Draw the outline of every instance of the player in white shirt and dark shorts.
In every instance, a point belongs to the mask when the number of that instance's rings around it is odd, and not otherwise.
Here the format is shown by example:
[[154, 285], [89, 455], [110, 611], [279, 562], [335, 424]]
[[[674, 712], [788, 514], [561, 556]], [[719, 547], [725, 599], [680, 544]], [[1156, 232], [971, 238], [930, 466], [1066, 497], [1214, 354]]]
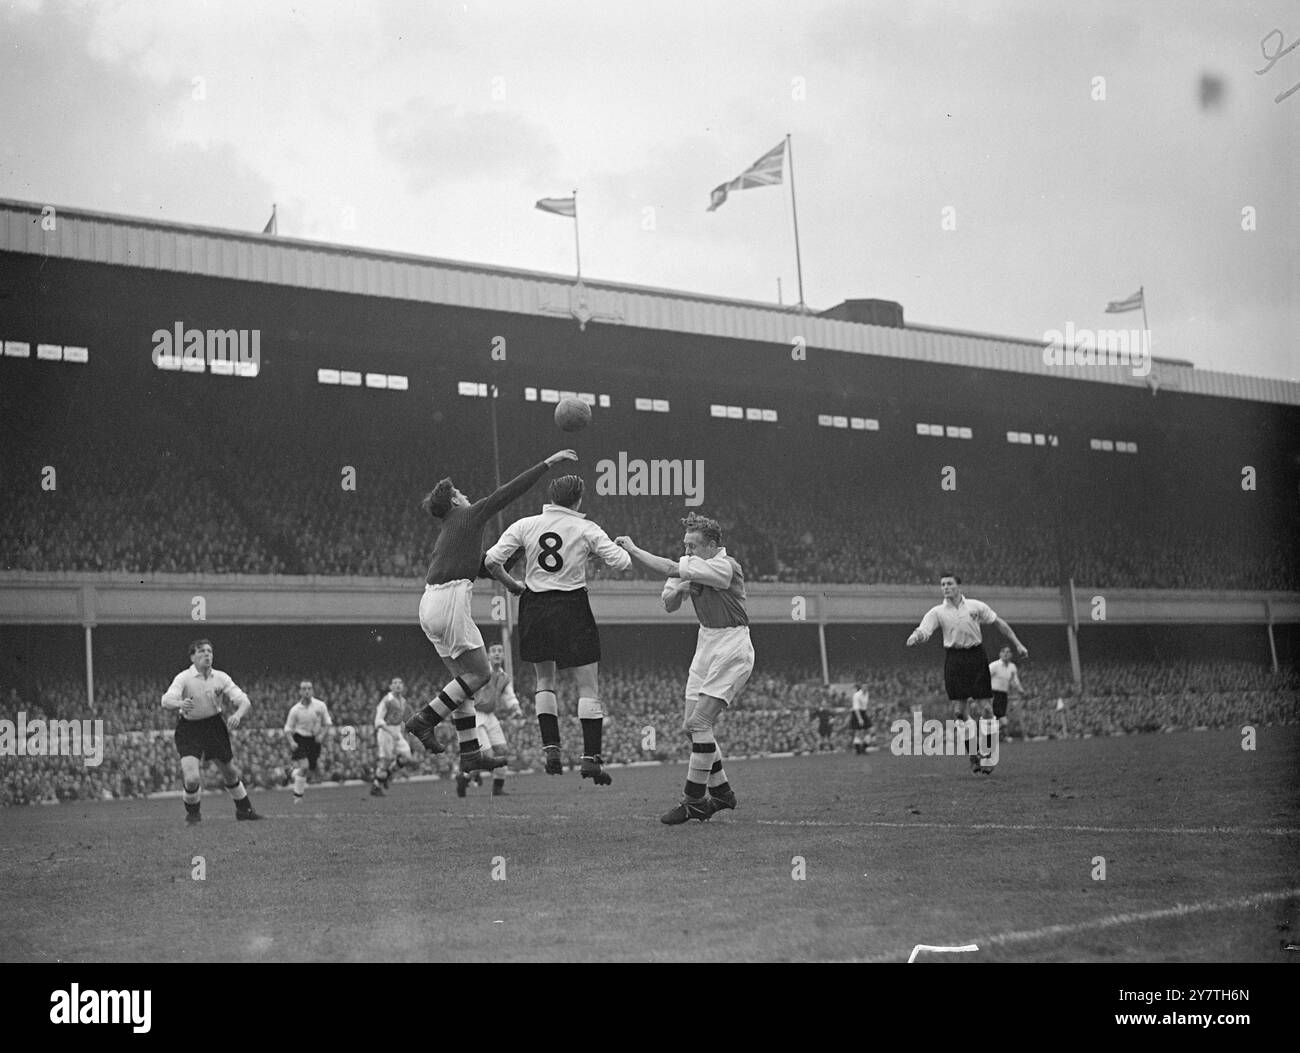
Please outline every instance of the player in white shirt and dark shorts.
[[683, 799], [660, 819], [665, 825], [679, 825], [694, 819], [705, 821], [721, 810], [736, 808], [736, 798], [723, 768], [714, 728], [719, 715], [739, 697], [752, 673], [755, 657], [748, 625], [744, 579], [741, 565], [721, 547], [721, 527], [715, 520], [692, 513], [682, 520], [684, 555], [676, 561], [645, 552], [626, 536], [616, 539], [638, 565], [669, 576], [660, 596], [666, 611], [675, 612], [688, 594], [700, 623], [696, 648], [686, 683], [683, 731], [690, 735], [692, 745]]
[[[996, 750], [982, 744], [991, 741], [997, 725], [992, 719], [992, 688], [987, 657], [982, 640], [981, 624], [995, 624], [1016, 648], [1022, 658], [1028, 654], [1009, 625], [984, 603], [963, 596], [960, 587], [960, 578], [950, 572], [944, 572], [939, 580], [944, 601], [929, 610], [907, 640], [907, 646], [913, 646], [929, 639], [936, 629], [942, 628], [945, 656], [944, 676], [947, 695], [954, 705], [954, 715], [964, 724], [972, 772], [990, 774], [997, 761]], [[980, 726], [977, 733], [974, 718], [968, 715], [967, 706], [972, 701], [981, 705]]]
[[1000, 651], [998, 660], [990, 664], [989, 669], [992, 690], [993, 706], [993, 717], [998, 720], [1000, 729], [1004, 732], [1008, 725], [1007, 711], [1009, 690], [1013, 687], [1023, 696], [1024, 690], [1019, 680], [1017, 666], [1011, 661], [1012, 651], [1010, 647], [1004, 646]]
[[[574, 668], [578, 692], [578, 712], [583, 734], [582, 779], [591, 778], [596, 785], [609, 785], [613, 779], [602, 770], [603, 711], [598, 692], [599, 635], [585, 587], [587, 560], [595, 554], [616, 571], [630, 568], [631, 558], [579, 510], [585, 487], [580, 476], [571, 475], [555, 478], [549, 486], [550, 503], [543, 506], [542, 514], [521, 519], [510, 525], [483, 559], [489, 572], [520, 598], [518, 626], [521, 658], [534, 664], [536, 677], [535, 704], [548, 774], [562, 774], [556, 688], [558, 670]], [[525, 552], [526, 571], [523, 583], [511, 578], [504, 566], [519, 548]]]
[[[201, 767], [206, 760], [215, 762], [235, 803], [237, 820], [259, 820], [264, 818], [253, 809], [238, 768], [234, 763], [229, 730], [237, 728], [251, 707], [249, 698], [226, 673], [213, 669], [213, 647], [208, 639], [198, 639], [191, 644], [189, 652], [193, 665], [176, 675], [161, 701], [163, 708], [178, 711], [178, 720], [175, 735], [175, 744], [181, 760], [186, 821], [191, 824], [201, 822]], [[238, 707], [229, 717], [224, 716], [224, 704], [228, 699]]]
[[[299, 686], [299, 700], [289, 711], [284, 728], [294, 747], [291, 757], [291, 777], [293, 784], [294, 804], [299, 803], [303, 798], [308, 780], [308, 773], [316, 774], [318, 766], [318, 760], [332, 721], [325, 703], [321, 700], [313, 697], [313, 683], [305, 679]], [[306, 767], [296, 765], [301, 760], [307, 760]]]
[[370, 796], [385, 796], [392, 772], [403, 764], [412, 764], [412, 750], [404, 734], [404, 723], [409, 715], [409, 706], [405, 696], [404, 681], [397, 676], [390, 680], [389, 692], [383, 696], [377, 707], [374, 720], [376, 739], [377, 761]]

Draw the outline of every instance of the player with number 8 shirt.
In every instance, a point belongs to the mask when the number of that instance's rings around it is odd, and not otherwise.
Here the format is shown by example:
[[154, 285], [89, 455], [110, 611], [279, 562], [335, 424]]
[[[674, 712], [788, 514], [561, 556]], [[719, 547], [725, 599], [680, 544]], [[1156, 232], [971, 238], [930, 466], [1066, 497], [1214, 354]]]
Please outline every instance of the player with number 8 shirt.
[[[578, 691], [578, 711], [583, 733], [582, 778], [591, 778], [596, 785], [609, 785], [613, 779], [602, 771], [603, 712], [598, 691], [599, 636], [586, 591], [586, 560], [594, 553], [616, 570], [629, 569], [632, 559], [579, 510], [585, 485], [580, 476], [568, 475], [551, 481], [548, 502], [540, 514], [513, 522], [484, 557], [488, 572], [520, 598], [519, 631], [521, 659], [534, 663], [536, 678], [535, 703], [548, 774], [562, 774], [556, 689], [558, 669], [574, 668]], [[517, 581], [504, 569], [508, 559], [521, 548], [526, 556], [525, 581]]]

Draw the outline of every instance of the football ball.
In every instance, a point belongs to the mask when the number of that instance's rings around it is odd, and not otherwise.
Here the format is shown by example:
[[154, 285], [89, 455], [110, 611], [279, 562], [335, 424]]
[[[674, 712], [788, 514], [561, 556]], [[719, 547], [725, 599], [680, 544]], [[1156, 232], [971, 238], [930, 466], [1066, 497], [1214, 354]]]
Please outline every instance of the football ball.
[[562, 431], [569, 432], [580, 431], [590, 423], [592, 416], [591, 408], [587, 403], [576, 398], [565, 398], [557, 405], [555, 411], [555, 423]]

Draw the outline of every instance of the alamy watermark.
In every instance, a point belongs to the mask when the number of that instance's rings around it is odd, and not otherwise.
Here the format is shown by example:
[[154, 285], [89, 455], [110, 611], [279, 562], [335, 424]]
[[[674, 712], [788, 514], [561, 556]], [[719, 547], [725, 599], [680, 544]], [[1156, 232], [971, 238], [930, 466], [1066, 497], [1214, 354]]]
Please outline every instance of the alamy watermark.
[[213, 372], [255, 376], [260, 370], [260, 329], [186, 329], [183, 322], [178, 320], [171, 329], [158, 329], [150, 336], [154, 344], [151, 356], [157, 368], [202, 372], [205, 368]]
[[683, 496], [687, 507], [701, 506], [704, 499], [704, 463], [702, 459], [690, 460], [659, 460], [629, 459], [626, 451], [620, 451], [617, 460], [603, 459], [597, 463], [596, 493], [603, 496]]
[[1088, 368], [1100, 366], [1129, 366], [1136, 377], [1147, 377], [1152, 369], [1150, 329], [1107, 329], [1101, 330], [1075, 329], [1072, 322], [1067, 322], [1065, 331], [1053, 329], [1044, 333], [1043, 362], [1050, 367], [1072, 366]]
[[910, 721], [904, 718], [895, 719], [890, 725], [891, 751], [895, 756], [978, 756], [990, 767], [995, 766], [999, 758], [999, 724], [997, 720], [985, 718], [977, 722], [974, 718], [939, 720], [931, 718], [923, 721], [920, 711], [914, 711]]
[[26, 711], [18, 711], [17, 721], [0, 718], [0, 756], [16, 757], [33, 756], [48, 756], [85, 757], [85, 767], [97, 767], [102, 763], [105, 737], [102, 719], [88, 720], [27, 719]]

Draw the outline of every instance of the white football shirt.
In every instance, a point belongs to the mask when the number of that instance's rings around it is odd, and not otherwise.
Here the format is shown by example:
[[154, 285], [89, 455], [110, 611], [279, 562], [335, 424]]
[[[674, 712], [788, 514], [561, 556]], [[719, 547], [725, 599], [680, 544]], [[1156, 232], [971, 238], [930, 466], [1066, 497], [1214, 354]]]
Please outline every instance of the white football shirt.
[[584, 514], [559, 505], [545, 504], [541, 514], [518, 520], [507, 528], [499, 540], [485, 555], [487, 564], [503, 566], [518, 549], [524, 548], [526, 563], [525, 583], [530, 592], [573, 591], [586, 586], [586, 562], [594, 553], [615, 570], [625, 570], [631, 566], [631, 559], [627, 552], [616, 545], [600, 527], [588, 520]]

